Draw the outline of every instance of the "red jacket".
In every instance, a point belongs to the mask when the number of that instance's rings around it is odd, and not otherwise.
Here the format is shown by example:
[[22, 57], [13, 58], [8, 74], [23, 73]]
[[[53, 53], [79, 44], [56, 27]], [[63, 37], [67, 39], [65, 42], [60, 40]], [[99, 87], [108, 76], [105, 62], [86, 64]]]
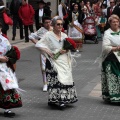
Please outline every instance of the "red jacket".
[[19, 16], [23, 23], [23, 25], [32, 25], [33, 24], [33, 20], [35, 12], [32, 6], [28, 4], [24, 4], [26, 5], [23, 5], [20, 7], [18, 12]]

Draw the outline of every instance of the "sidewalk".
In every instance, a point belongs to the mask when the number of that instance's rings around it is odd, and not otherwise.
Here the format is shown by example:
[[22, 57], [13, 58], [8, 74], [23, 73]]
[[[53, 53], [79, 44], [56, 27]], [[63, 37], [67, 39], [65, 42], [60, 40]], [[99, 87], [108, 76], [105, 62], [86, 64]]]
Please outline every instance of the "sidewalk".
[[25, 39], [22, 39], [21, 41], [20, 37], [19, 33], [20, 35], [19, 30], [20, 29], [16, 29], [16, 36], [14, 42], [12, 39], [12, 27], [10, 27], [7, 33], [7, 35], [11, 44], [14, 45], [15, 45], [21, 50], [28, 47], [33, 46], [35, 45], [30, 41], [27, 43], [25, 43]]

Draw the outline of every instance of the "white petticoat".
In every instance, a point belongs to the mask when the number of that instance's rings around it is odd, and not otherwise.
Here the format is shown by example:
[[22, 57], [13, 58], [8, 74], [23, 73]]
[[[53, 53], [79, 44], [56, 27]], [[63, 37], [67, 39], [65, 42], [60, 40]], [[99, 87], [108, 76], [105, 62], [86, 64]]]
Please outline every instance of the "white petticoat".
[[11, 89], [15, 89], [19, 88], [18, 85], [18, 83], [15, 73], [13, 73], [11, 69], [7, 67], [6, 63], [0, 63], [0, 82], [2, 86], [5, 91]]

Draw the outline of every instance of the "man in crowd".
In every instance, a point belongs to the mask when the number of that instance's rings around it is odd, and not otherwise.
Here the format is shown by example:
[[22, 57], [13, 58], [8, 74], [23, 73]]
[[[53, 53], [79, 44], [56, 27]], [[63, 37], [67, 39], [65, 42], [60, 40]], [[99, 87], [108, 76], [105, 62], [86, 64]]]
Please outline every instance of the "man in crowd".
[[25, 36], [25, 42], [29, 42], [28, 33], [28, 27], [29, 29], [32, 34], [33, 30], [33, 20], [35, 12], [34, 11], [33, 7], [29, 4], [27, 4], [26, 0], [22, 0], [22, 6], [20, 7], [18, 12], [19, 14], [20, 19], [21, 19], [24, 26]]
[[24, 39], [23, 32], [23, 25], [21, 19], [19, 18], [18, 11], [21, 5], [21, 4], [20, 0], [12, 0], [10, 6], [10, 12], [13, 18], [13, 33], [12, 31], [13, 35], [12, 40], [15, 40], [16, 32], [16, 28], [19, 23], [20, 33], [20, 39]]
[[64, 27], [66, 34], [67, 32], [68, 24], [68, 22], [69, 24], [68, 19], [67, 6], [65, 5], [64, 0], [61, 0], [60, 4], [58, 6], [58, 15], [64, 20], [63, 29]]
[[44, 8], [45, 4], [46, 3], [42, 0], [41, 0], [37, 2], [39, 6], [39, 7], [35, 12], [35, 20], [36, 30], [38, 30], [41, 26], [42, 28], [42, 18], [45, 16], [49, 16], [50, 17], [48, 13], [50, 12], [46, 11], [48, 10]]
[[[43, 27], [42, 27], [37, 31], [33, 33], [32, 32], [29, 36], [29, 38], [35, 45], [36, 43], [36, 42], [42, 38], [48, 31], [52, 30], [52, 27], [50, 26], [51, 24], [51, 19], [50, 18], [46, 16], [47, 17], [43, 17], [42, 19], [43, 23]], [[44, 85], [43, 87], [43, 91], [47, 91], [47, 85], [46, 74], [45, 69], [46, 59], [44, 55], [40, 54], [40, 64], [43, 77], [43, 81]]]
[[120, 0], [117, 0], [116, 3], [117, 8], [119, 12], [118, 13], [119, 19], [120, 17]]
[[[114, 0], [110, 0], [110, 7], [107, 8], [107, 22], [108, 20], [108, 18], [113, 14], [118, 15], [120, 18], [120, 8], [116, 5], [116, 1]], [[110, 27], [108, 22], [107, 23], [105, 29], [108, 29]]]

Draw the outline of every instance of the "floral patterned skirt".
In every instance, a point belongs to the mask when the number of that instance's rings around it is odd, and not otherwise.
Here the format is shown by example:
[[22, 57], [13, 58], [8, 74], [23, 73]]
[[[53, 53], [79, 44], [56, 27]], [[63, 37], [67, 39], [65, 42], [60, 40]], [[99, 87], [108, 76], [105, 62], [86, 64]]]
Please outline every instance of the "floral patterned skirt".
[[55, 103], [63, 103], [67, 104], [77, 102], [78, 100], [75, 86], [74, 84], [72, 85], [64, 85], [58, 81], [57, 76], [56, 70], [55, 72], [53, 69], [53, 68], [50, 63], [48, 59], [46, 62], [46, 77], [48, 81], [48, 94], [49, 94], [48, 98], [48, 102]]
[[117, 61], [104, 61], [102, 64], [102, 80], [101, 78], [102, 82], [101, 80], [102, 84], [102, 96], [105, 101], [116, 102], [120, 102], [120, 63]]
[[13, 108], [22, 107], [22, 103], [21, 98], [17, 91], [15, 89], [11, 89], [6, 91], [4, 91], [0, 83], [0, 108], [7, 109]]

